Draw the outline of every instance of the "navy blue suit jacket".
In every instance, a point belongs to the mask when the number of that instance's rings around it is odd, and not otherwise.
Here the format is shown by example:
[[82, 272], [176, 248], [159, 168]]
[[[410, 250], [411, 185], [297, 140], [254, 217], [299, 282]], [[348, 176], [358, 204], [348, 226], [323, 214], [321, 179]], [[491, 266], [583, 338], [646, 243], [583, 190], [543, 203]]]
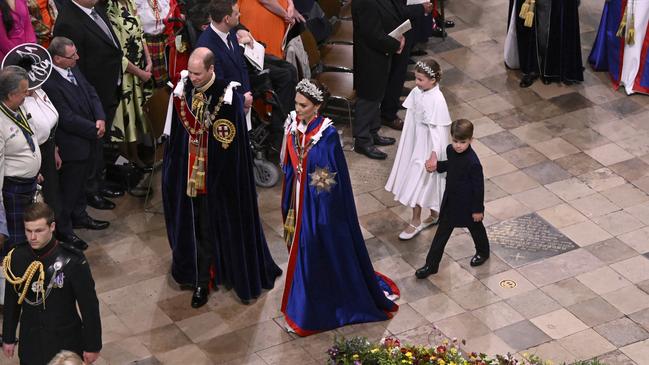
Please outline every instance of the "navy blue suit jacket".
[[241, 83], [241, 86], [236, 89], [239, 93], [243, 94], [250, 91], [250, 87], [248, 71], [241, 49], [238, 45], [235, 30], [230, 31], [228, 38], [233, 46], [233, 50], [228, 49], [224, 42], [219, 36], [211, 27], [207, 27], [202, 33], [197, 42], [196, 47], [204, 47], [208, 48], [213, 52], [215, 59], [214, 63], [216, 78], [227, 82], [234, 81]]
[[467, 227], [473, 225], [472, 213], [484, 213], [484, 177], [481, 163], [478, 157], [470, 145], [463, 153], [457, 153], [453, 148], [451, 144], [446, 147], [447, 160], [437, 162], [437, 172], [441, 173], [446, 172], [446, 186], [443, 197], [440, 210], [440, 219], [448, 219], [454, 227]]
[[86, 79], [77, 67], [73, 67], [72, 71], [77, 81], [78, 86], [76, 86], [63, 77], [60, 73], [54, 70], [42, 87], [59, 113], [59, 119], [55, 137], [56, 144], [59, 148], [60, 156], [63, 161], [77, 161], [89, 158], [91, 148], [97, 140], [96, 120], [105, 120], [105, 114], [100, 100], [95, 89]]

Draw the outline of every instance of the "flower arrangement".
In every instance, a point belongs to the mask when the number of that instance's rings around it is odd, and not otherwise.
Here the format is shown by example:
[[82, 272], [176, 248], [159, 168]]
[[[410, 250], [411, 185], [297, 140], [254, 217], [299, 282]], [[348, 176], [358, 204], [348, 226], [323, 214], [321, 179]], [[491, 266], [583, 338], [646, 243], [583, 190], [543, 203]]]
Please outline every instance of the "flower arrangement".
[[[334, 344], [328, 351], [329, 358], [328, 365], [553, 365], [550, 360], [542, 360], [539, 356], [525, 353], [521, 359], [516, 359], [512, 354], [498, 355], [494, 358], [490, 358], [485, 354], [472, 352], [468, 353], [461, 347], [466, 344], [464, 340], [460, 341], [456, 339], [449, 340], [444, 338], [439, 345], [428, 347], [424, 346], [402, 345], [398, 339], [390, 337], [383, 338], [377, 344], [361, 337], [347, 338], [336, 338]], [[596, 360], [576, 362], [575, 365], [606, 365]]]

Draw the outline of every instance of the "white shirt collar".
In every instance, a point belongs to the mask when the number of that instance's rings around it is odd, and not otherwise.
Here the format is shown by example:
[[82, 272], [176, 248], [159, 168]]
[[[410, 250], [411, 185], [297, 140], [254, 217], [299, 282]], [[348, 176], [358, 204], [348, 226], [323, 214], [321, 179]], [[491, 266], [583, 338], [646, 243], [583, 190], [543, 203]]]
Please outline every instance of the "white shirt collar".
[[91, 16], [91, 13], [94, 8], [89, 9], [80, 5], [76, 1], [72, 0], [71, 2], [77, 6], [85, 13], [89, 16]]
[[68, 78], [68, 69], [65, 69], [58, 66], [52, 63], [52, 66], [54, 70], [56, 70], [66, 81], [70, 80]]
[[215, 27], [215, 25], [211, 22], [210, 21], [210, 26], [213, 31], [219, 36], [228, 48], [229, 48], [228, 44], [228, 40], [227, 38], [229, 34], [230, 33], [220, 31], [219, 29]]

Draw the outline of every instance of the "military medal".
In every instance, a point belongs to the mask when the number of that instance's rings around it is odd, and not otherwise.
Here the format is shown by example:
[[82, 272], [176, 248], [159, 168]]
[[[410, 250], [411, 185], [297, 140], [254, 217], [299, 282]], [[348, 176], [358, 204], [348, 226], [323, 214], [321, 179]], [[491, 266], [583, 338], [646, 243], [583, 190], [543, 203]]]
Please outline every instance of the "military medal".
[[35, 293], [39, 293], [43, 292], [43, 283], [42, 283], [38, 281], [34, 281], [31, 286], [31, 290]]
[[212, 128], [212, 132], [215, 139], [220, 142], [223, 148], [227, 149], [232, 142], [236, 134], [236, 129], [233, 123], [226, 119], [219, 119], [214, 122]]
[[63, 287], [65, 276], [63, 272], [58, 272], [54, 278], [53, 280], [52, 287], [55, 288], [63, 288]]

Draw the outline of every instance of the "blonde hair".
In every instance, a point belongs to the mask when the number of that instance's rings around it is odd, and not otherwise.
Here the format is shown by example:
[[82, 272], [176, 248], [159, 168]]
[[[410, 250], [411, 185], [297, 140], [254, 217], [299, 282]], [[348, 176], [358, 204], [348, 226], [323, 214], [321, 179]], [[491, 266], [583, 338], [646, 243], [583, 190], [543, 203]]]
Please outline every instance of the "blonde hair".
[[73, 352], [65, 350], [61, 350], [47, 365], [84, 365], [83, 361], [79, 355]]

